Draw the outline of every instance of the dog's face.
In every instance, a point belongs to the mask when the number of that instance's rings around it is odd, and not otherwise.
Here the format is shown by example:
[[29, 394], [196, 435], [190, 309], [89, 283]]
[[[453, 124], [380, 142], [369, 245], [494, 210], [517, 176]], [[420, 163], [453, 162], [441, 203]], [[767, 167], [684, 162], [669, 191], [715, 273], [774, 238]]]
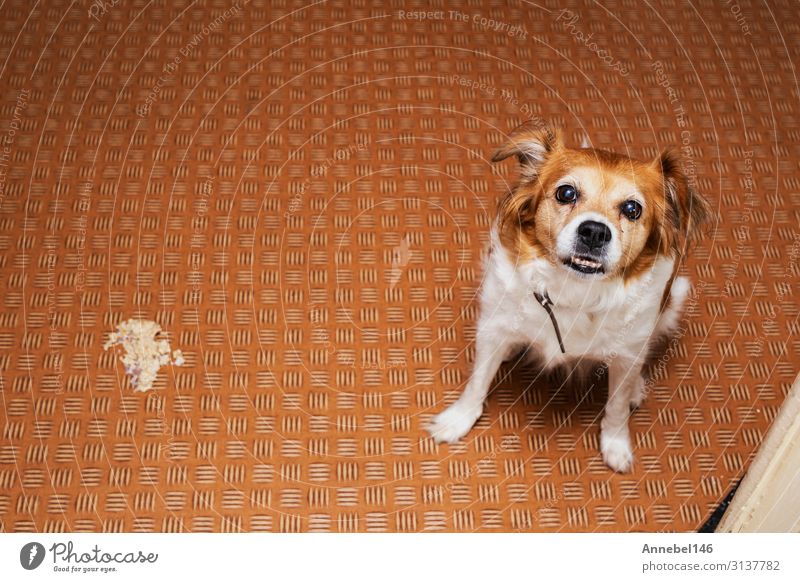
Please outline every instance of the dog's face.
[[522, 166], [522, 182], [501, 203], [499, 217], [500, 242], [524, 258], [542, 257], [582, 278], [631, 277], [646, 270], [659, 255], [681, 256], [709, 212], [707, 202], [689, 187], [673, 156], [665, 153], [652, 162], [644, 162], [602, 150], [566, 148], [558, 130], [523, 127], [512, 134], [508, 142], [495, 155], [494, 162], [516, 154]]

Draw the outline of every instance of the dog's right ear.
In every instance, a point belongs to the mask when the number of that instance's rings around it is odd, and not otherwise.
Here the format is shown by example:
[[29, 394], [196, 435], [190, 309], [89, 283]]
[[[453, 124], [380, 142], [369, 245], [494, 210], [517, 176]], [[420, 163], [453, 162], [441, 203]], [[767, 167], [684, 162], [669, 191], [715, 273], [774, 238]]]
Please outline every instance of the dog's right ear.
[[564, 146], [562, 134], [559, 129], [549, 126], [542, 126], [529, 122], [518, 127], [509, 135], [507, 140], [497, 151], [492, 158], [492, 162], [499, 162], [515, 154], [520, 163], [523, 179], [528, 180], [535, 178], [545, 160], [554, 152]]

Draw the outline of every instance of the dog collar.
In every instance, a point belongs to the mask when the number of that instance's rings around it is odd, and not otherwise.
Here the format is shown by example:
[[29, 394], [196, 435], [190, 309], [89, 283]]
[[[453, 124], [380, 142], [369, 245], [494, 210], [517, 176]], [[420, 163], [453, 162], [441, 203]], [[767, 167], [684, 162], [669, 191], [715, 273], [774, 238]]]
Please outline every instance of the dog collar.
[[554, 328], [562, 353], [566, 353], [559, 327], [555, 316], [552, 309], [553, 303], [546, 291], [542, 294], [534, 292], [534, 295], [536, 299], [547, 312]]

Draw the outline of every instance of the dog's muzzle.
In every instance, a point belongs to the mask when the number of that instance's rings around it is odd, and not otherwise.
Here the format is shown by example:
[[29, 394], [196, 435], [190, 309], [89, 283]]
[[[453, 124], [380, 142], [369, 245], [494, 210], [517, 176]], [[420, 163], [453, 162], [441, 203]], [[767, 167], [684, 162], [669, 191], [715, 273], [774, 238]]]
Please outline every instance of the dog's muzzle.
[[595, 221], [585, 221], [577, 227], [574, 254], [563, 261], [566, 265], [583, 274], [599, 274], [605, 272], [604, 260], [606, 245], [612, 240], [612, 233], [608, 225]]

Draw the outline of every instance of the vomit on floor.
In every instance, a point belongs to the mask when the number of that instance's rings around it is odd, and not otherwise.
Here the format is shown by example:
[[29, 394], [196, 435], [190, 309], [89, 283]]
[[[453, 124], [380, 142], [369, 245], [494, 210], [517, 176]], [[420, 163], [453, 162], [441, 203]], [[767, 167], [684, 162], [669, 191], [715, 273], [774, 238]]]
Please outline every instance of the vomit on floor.
[[145, 392], [151, 389], [161, 366], [171, 364], [181, 366], [186, 362], [180, 350], [171, 351], [168, 339], [158, 337], [162, 330], [160, 326], [155, 321], [130, 319], [119, 324], [116, 331], [111, 333], [108, 340], [103, 347], [105, 351], [116, 345], [120, 345], [126, 350], [121, 359], [125, 367], [125, 372], [129, 376], [131, 384], [136, 392]]

